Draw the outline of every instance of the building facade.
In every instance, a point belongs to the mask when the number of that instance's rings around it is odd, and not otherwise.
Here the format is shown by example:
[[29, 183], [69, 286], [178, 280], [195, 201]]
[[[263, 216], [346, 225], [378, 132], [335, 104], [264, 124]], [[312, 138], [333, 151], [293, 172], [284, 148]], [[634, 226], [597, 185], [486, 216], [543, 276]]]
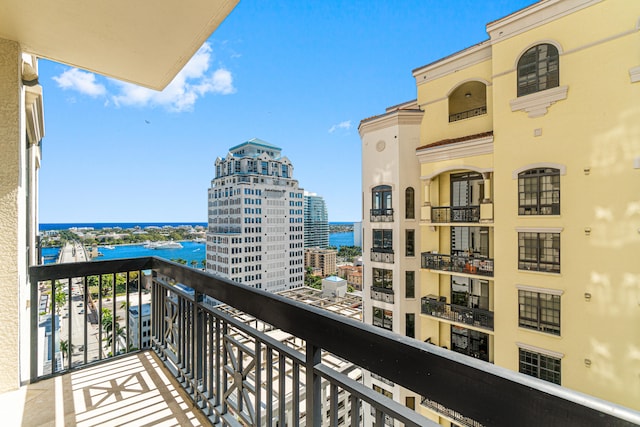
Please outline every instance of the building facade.
[[247, 285], [272, 292], [290, 289], [302, 286], [304, 277], [304, 256], [303, 189], [298, 187], [298, 181], [293, 178], [293, 166], [287, 157], [283, 156], [280, 148], [258, 139], [252, 139], [229, 149], [225, 158], [217, 158], [215, 164], [215, 176], [208, 191], [208, 222], [206, 267], [208, 271]]
[[323, 278], [334, 274], [337, 272], [337, 251], [333, 249], [325, 249], [309, 248], [305, 250], [305, 268], [310, 267], [313, 269], [319, 269]]
[[324, 199], [315, 193], [311, 193], [304, 191], [304, 248], [327, 248], [329, 245], [329, 229], [327, 209]]
[[[623, 326], [640, 324], [638, 305], [640, 272], [633, 260], [640, 251], [640, 134], [637, 130], [640, 85], [639, 28], [640, 4], [618, 0], [543, 0], [487, 25], [488, 40], [415, 70], [417, 101], [388, 109], [386, 113], [360, 122], [363, 155], [364, 253], [372, 253], [365, 261], [364, 321], [497, 365], [635, 409], [640, 409], [639, 364], [630, 360], [629, 349], [640, 349], [640, 335]], [[393, 397], [443, 424], [460, 423], [459, 414], [436, 412], [438, 404], [386, 385]], [[410, 206], [416, 211], [414, 223], [406, 218]]]

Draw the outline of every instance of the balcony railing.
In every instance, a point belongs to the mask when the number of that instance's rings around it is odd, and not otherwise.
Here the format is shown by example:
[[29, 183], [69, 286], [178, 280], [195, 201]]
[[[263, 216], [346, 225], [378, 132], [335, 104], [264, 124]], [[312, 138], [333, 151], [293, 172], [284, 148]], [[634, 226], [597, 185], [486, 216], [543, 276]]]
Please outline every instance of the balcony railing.
[[371, 248], [371, 256], [370, 260], [374, 262], [394, 263], [394, 251], [391, 249]]
[[472, 308], [446, 303], [430, 297], [423, 297], [421, 300], [421, 313], [424, 314], [456, 322], [492, 330], [494, 329], [494, 313], [487, 310]]
[[392, 289], [371, 286], [371, 299], [378, 301], [394, 304], [394, 293]]
[[393, 215], [393, 208], [387, 209], [370, 209], [370, 222], [394, 222]]
[[449, 272], [454, 272], [493, 277], [494, 273], [494, 263], [493, 259], [487, 258], [478, 258], [455, 255], [437, 254], [427, 252], [422, 253], [421, 268]]
[[[31, 304], [31, 381], [61, 372], [65, 372], [120, 353], [131, 353], [144, 346], [144, 317], [126, 321], [103, 311], [142, 307], [146, 299], [150, 305], [148, 330], [151, 347], [180, 382], [197, 407], [216, 425], [322, 425], [328, 412], [331, 426], [337, 422], [338, 396], [347, 396], [353, 417], [346, 424], [359, 425], [360, 417], [371, 404], [376, 410], [376, 419], [382, 421], [387, 416], [409, 426], [435, 425], [412, 410], [376, 392], [324, 362], [321, 355], [329, 353], [359, 368], [368, 370], [456, 412], [486, 425], [509, 426], [517, 419], [519, 425], [544, 425], [565, 424], [567, 419], [578, 425], [635, 425], [640, 419], [637, 412], [552, 384], [374, 327], [346, 317], [155, 257], [139, 258], [30, 267], [31, 301], [39, 301], [39, 295], [55, 295], [55, 287], [69, 298], [50, 298], [48, 303], [53, 313], [63, 304], [68, 314], [47, 322], [47, 308], [41, 313], [37, 304]], [[295, 349], [269, 335], [275, 327], [302, 343]], [[66, 354], [59, 364], [51, 363], [46, 371], [41, 371], [50, 349], [50, 360], [58, 360], [55, 352]], [[143, 271], [151, 271], [150, 292], [145, 294], [142, 277], [150, 277]], [[110, 283], [123, 292], [122, 296], [112, 294]], [[464, 394], [461, 398], [460, 382], [454, 378], [464, 378]], [[226, 304], [214, 308], [213, 299]], [[66, 345], [60, 347], [60, 337], [65, 337]], [[145, 310], [137, 310], [143, 317]]]
[[480, 220], [480, 206], [467, 206], [463, 207], [432, 207], [431, 212], [431, 223], [478, 223]]
[[458, 113], [450, 114], [449, 117], [449, 122], [453, 122], [476, 116], [483, 115], [487, 113], [487, 106], [483, 106], [476, 108]]

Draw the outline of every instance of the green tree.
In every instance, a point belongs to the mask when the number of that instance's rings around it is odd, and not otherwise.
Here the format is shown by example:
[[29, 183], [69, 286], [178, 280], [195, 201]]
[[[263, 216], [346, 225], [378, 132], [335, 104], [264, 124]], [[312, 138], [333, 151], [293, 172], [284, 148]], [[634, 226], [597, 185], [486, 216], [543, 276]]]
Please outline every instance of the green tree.
[[[66, 305], [67, 301], [68, 301], [67, 297], [67, 293], [64, 291], [63, 287], [64, 285], [57, 280], [54, 286], [54, 297], [56, 309], [56, 314], [60, 316], [60, 311], [64, 305]], [[53, 305], [50, 306], [53, 308]]]
[[69, 349], [72, 353], [74, 351], [75, 347], [74, 345], [69, 345], [69, 342], [66, 340], [60, 340], [59, 349], [60, 347], [60, 351], [62, 354], [63, 360], [64, 362], [64, 358], [68, 355]]
[[202, 259], [200, 263], [203, 270], [206, 269], [206, 259]]
[[322, 285], [322, 278], [317, 276], [313, 275], [313, 270], [311, 267], [307, 267], [305, 271], [305, 276], [304, 281], [305, 285], [313, 288], [320, 289], [321, 289]]
[[125, 334], [124, 328], [120, 326], [119, 321], [120, 320], [119, 316], [113, 317], [113, 313], [108, 308], [103, 308], [102, 311], [101, 321], [101, 325], [103, 330], [106, 334], [105, 340], [105, 349], [110, 349], [115, 339], [115, 343], [116, 355], [119, 351], [118, 349], [120, 340], [118, 338], [124, 338]]
[[195, 260], [192, 260], [190, 264], [191, 264], [192, 268], [196, 269], [194, 268], [196, 268], [198, 263], [197, 260], [193, 259]]

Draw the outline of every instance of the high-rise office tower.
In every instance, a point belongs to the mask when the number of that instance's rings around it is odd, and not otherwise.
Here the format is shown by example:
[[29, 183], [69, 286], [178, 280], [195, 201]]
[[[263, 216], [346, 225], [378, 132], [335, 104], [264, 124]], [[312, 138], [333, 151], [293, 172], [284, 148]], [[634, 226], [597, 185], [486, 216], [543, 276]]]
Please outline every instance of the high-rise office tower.
[[224, 158], [217, 158], [215, 164], [215, 175], [208, 192], [207, 271], [218, 274], [249, 286], [274, 292], [302, 286], [304, 273], [303, 234], [303, 189], [298, 187], [298, 181], [293, 178], [293, 166], [287, 157], [281, 155], [281, 148], [255, 138], [231, 148]]
[[329, 245], [329, 232], [327, 208], [323, 198], [315, 193], [311, 193], [304, 191], [304, 248], [327, 248]]

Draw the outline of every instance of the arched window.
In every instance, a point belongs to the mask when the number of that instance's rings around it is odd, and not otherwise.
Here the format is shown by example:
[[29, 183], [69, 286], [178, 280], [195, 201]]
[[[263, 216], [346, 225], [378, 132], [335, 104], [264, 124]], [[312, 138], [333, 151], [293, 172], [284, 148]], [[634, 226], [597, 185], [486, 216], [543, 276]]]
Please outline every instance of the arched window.
[[518, 174], [518, 179], [519, 215], [560, 215], [560, 170], [553, 168], [537, 168], [527, 170]]
[[415, 193], [413, 187], [408, 187], [405, 191], [405, 219], [415, 219], [415, 199], [414, 195]]
[[383, 210], [392, 209], [392, 196], [391, 187], [387, 185], [381, 185], [373, 188], [372, 195], [372, 209]]
[[518, 81], [517, 93], [518, 97], [541, 91], [559, 86], [559, 57], [557, 48], [550, 44], [541, 44], [528, 49], [519, 59], [517, 67]]
[[372, 188], [372, 198], [371, 221], [374, 222], [386, 222], [393, 221], [392, 194], [391, 186], [385, 185], [382, 185]]

